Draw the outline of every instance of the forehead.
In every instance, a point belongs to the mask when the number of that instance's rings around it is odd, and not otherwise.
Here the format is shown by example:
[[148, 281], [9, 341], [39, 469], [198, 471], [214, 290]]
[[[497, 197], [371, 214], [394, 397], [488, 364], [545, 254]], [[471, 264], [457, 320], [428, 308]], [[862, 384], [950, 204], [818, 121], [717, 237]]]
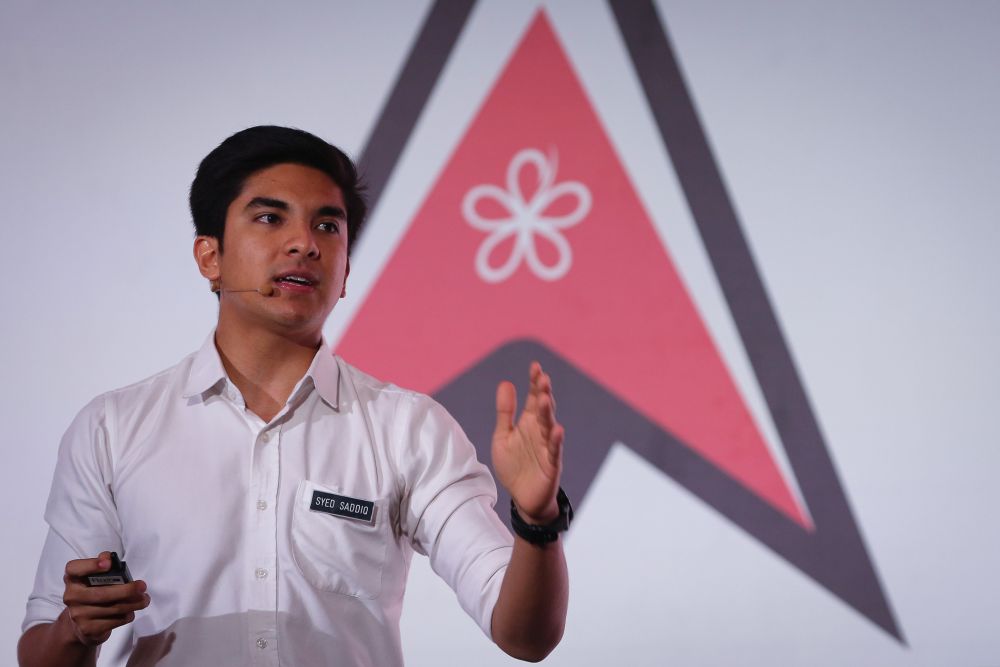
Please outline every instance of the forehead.
[[265, 168], [250, 174], [244, 182], [241, 191], [231, 205], [239, 205], [257, 197], [266, 197], [280, 199], [291, 205], [310, 207], [335, 205], [343, 208], [343, 197], [340, 187], [324, 172], [312, 167], [290, 163], [282, 163]]

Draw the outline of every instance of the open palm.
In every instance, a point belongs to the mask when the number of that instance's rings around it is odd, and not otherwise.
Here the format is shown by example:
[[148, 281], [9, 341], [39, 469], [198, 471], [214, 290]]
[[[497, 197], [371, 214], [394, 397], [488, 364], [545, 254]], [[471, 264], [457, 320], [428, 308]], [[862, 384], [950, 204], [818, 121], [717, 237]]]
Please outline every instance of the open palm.
[[523, 412], [515, 424], [514, 418], [517, 403], [516, 390], [510, 382], [501, 382], [496, 393], [497, 422], [492, 441], [492, 458], [499, 482], [508, 490], [524, 520], [535, 523], [547, 523], [555, 519], [559, 513], [556, 496], [559, 487], [562, 465], [563, 427], [556, 421], [555, 406], [550, 377], [544, 373], [538, 362], [533, 362], [530, 368], [530, 388]]

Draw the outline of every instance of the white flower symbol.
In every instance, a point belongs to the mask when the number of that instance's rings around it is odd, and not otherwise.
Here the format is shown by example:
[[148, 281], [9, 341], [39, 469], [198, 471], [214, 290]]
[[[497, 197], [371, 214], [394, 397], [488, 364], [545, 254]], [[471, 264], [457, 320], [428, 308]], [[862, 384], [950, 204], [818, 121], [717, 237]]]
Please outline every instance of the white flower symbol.
[[[590, 192], [582, 183], [568, 180], [554, 185], [558, 158], [554, 153], [550, 159], [537, 149], [527, 148], [516, 153], [506, 170], [507, 190], [492, 184], [477, 185], [468, 191], [462, 202], [462, 214], [472, 227], [489, 234], [477, 251], [474, 265], [481, 279], [491, 283], [501, 282], [511, 276], [523, 259], [535, 275], [544, 280], [553, 281], [562, 277], [569, 271], [572, 261], [572, 249], [560, 231], [580, 222], [590, 210], [592, 201]], [[530, 201], [526, 201], [520, 185], [519, 173], [528, 165], [533, 165], [538, 175], [538, 186]], [[537, 254], [534, 234], [543, 235], [557, 250], [557, 260], [551, 265], [545, 264]], [[489, 219], [481, 216], [476, 207], [484, 199], [492, 199], [506, 210], [508, 217]], [[545, 215], [546, 210], [553, 202], [567, 195], [576, 200], [576, 207], [567, 214], [555, 216]], [[496, 248], [511, 236], [516, 237], [509, 257], [498, 266], [491, 263], [491, 256]]]

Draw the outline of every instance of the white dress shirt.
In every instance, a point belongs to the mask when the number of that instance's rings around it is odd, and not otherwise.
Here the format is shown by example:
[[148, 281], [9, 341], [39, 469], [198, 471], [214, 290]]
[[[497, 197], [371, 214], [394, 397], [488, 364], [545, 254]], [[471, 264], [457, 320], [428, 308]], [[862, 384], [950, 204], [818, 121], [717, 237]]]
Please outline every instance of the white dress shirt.
[[[489, 637], [492, 612], [511, 552], [512, 537], [493, 510], [497, 488], [457, 423], [431, 398], [372, 379], [322, 348], [282, 409], [268, 424], [247, 409], [240, 393], [225, 374], [212, 335], [199, 350], [174, 367], [141, 382], [97, 397], [78, 414], [62, 441], [45, 516], [49, 529], [22, 629], [55, 620], [62, 610], [63, 574], [67, 560], [94, 557], [104, 550], [117, 551], [135, 576], [148, 582], [151, 605], [134, 620], [135, 641], [130, 665], [294, 666], [347, 665], [387, 667], [403, 664], [398, 623], [412, 550], [429, 555], [432, 567], [456, 593], [460, 604]], [[362, 515], [373, 509], [372, 523], [336, 513], [338, 502]]]

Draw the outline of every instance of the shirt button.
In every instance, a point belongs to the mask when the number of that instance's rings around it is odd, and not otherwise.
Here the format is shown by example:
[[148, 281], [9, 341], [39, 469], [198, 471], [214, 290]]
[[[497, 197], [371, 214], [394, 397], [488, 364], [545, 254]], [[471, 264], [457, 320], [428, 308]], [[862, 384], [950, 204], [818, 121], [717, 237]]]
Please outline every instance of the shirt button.
[[256, 504], [256, 508], [260, 511], [263, 511], [267, 509], [267, 502], [263, 500], [258, 500]]
[[268, 574], [268, 570], [263, 568], [257, 568], [255, 571], [255, 575], [257, 579], [262, 579], [266, 578]]
[[267, 442], [271, 439], [271, 435], [269, 431], [268, 432], [264, 432], [261, 436], [261, 440], [266, 443]]
[[256, 639], [256, 644], [259, 649], [265, 649], [268, 645], [267, 639], [261, 638]]

